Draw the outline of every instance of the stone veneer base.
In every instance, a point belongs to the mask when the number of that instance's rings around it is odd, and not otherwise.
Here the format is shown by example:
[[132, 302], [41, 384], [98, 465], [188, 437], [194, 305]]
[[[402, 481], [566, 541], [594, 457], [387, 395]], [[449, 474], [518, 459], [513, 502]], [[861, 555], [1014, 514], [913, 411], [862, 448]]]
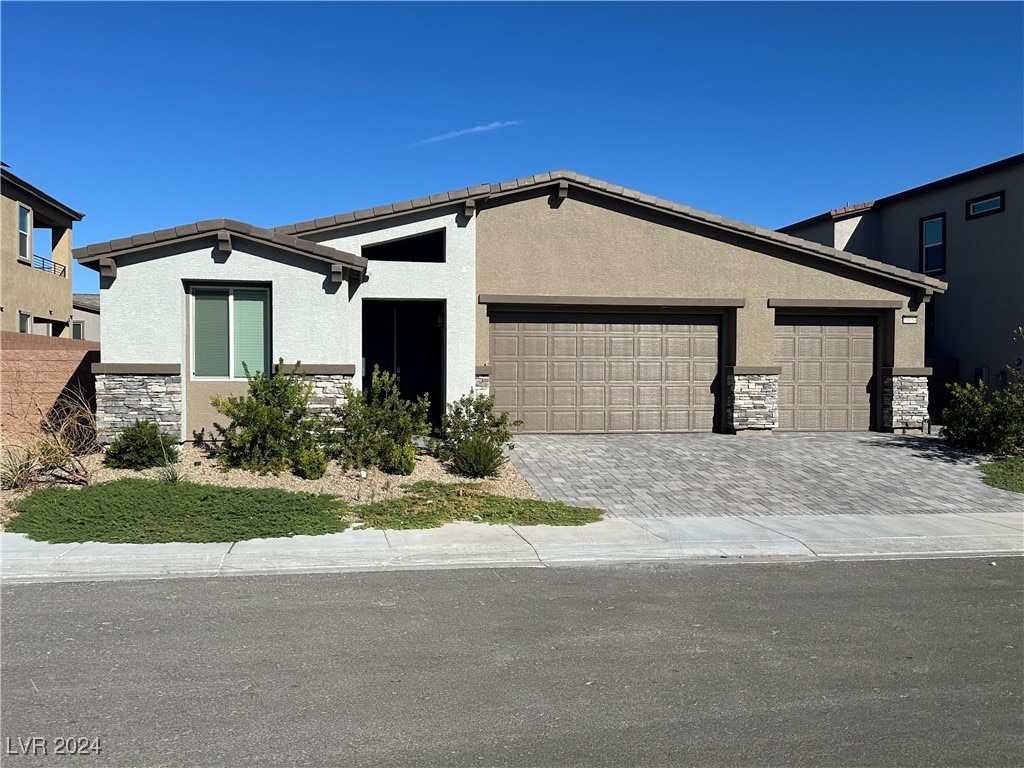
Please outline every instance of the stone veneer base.
[[727, 378], [727, 403], [726, 422], [729, 428], [738, 434], [769, 433], [778, 426], [778, 387], [779, 375], [770, 373], [746, 374], [728, 373]]
[[109, 444], [126, 427], [138, 420], [155, 421], [161, 430], [178, 440], [181, 436], [182, 422], [182, 384], [180, 375], [148, 374], [118, 374], [102, 373], [96, 375], [96, 414], [98, 439], [101, 444]]
[[883, 401], [882, 406], [883, 430], [894, 432], [923, 432], [924, 425], [929, 419], [928, 411], [929, 401], [927, 376], [887, 376], [883, 378], [882, 393]]

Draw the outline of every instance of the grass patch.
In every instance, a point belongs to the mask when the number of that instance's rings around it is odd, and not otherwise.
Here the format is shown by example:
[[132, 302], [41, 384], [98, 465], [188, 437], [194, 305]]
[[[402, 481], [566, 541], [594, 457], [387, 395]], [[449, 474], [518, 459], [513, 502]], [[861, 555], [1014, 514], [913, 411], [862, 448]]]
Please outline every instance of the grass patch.
[[172, 483], [139, 479], [123, 479], [112, 482], [75, 489], [54, 487], [38, 490], [13, 504], [19, 514], [8, 522], [6, 530], [27, 534], [33, 540], [60, 543], [95, 541], [112, 543], [229, 542], [250, 539], [333, 533], [345, 530], [350, 525], [344, 518], [348, 509], [332, 497], [293, 493], [270, 489], [229, 488], [189, 483]]
[[359, 506], [352, 509], [367, 527], [382, 529], [409, 529], [438, 527], [448, 522], [463, 521], [499, 524], [535, 525], [582, 525], [600, 520], [604, 512], [598, 509], [574, 507], [558, 502], [511, 498], [484, 493], [477, 484], [443, 484], [427, 481], [405, 486], [407, 495], [394, 499]]
[[991, 463], [981, 465], [981, 470], [984, 482], [993, 487], [1024, 494], [1024, 456], [997, 460]]
[[191, 483], [141, 479], [125, 479], [77, 489], [54, 487], [38, 490], [12, 504], [18, 514], [7, 522], [7, 531], [27, 534], [32, 540], [62, 543], [93, 541], [112, 543], [223, 542], [333, 533], [345, 530], [354, 516], [367, 527], [379, 529], [435, 528], [454, 521], [528, 525], [581, 525], [602, 519], [602, 510], [571, 507], [563, 503], [502, 497], [484, 493], [478, 485], [422, 482], [406, 487], [406, 496], [352, 507], [332, 497], [270, 489], [232, 488]]

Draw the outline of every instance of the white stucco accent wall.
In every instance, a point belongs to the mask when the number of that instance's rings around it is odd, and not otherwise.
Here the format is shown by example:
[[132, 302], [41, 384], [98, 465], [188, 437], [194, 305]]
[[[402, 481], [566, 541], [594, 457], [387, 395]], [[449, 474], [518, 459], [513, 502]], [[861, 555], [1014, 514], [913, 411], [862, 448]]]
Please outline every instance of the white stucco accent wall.
[[[442, 263], [425, 263], [370, 261], [365, 282], [359, 286], [349, 307], [344, 329], [348, 349], [360, 350], [362, 342], [362, 299], [444, 299], [446, 304], [446, 400], [450, 402], [471, 391], [475, 381], [476, 287], [475, 218], [463, 219], [453, 210], [404, 223], [394, 219], [368, 230], [315, 239], [320, 243], [362, 256], [361, 247], [446, 228], [446, 261]], [[356, 385], [362, 380], [361, 356], [353, 359], [357, 366]]]
[[141, 255], [118, 258], [117, 277], [101, 281], [103, 316], [101, 331], [102, 362], [107, 363], [180, 363], [185, 376], [190, 374], [186, 342], [187, 295], [182, 281], [211, 281], [238, 284], [258, 282], [271, 285], [271, 359], [282, 357], [288, 362], [300, 361], [310, 364], [358, 364], [359, 343], [349, 347], [352, 336], [345, 326], [348, 319], [349, 290], [347, 284], [331, 286], [333, 293], [324, 289], [331, 268], [325, 263], [289, 254], [261, 252], [262, 247], [236, 239], [233, 252], [225, 258], [213, 246], [185, 243], [178, 247], [192, 249], [155, 258]]

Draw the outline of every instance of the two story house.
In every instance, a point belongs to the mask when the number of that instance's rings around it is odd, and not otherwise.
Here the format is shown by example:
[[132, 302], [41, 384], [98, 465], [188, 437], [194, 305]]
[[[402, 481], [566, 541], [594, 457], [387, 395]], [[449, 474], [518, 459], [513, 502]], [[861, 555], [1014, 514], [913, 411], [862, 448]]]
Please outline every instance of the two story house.
[[71, 274], [72, 254], [72, 227], [83, 215], [14, 174], [4, 165], [0, 170], [0, 297], [0, 330], [57, 337], [71, 337], [73, 317]]
[[925, 318], [925, 364], [933, 368], [930, 397], [933, 417], [937, 417], [948, 398], [946, 382], [983, 382], [998, 389], [1007, 382], [1006, 365], [1024, 366], [1019, 346], [1014, 345], [1013, 330], [1024, 323], [1024, 153], [1002, 160], [873, 201], [831, 210], [783, 228], [781, 232], [947, 281], [949, 291], [932, 299]]

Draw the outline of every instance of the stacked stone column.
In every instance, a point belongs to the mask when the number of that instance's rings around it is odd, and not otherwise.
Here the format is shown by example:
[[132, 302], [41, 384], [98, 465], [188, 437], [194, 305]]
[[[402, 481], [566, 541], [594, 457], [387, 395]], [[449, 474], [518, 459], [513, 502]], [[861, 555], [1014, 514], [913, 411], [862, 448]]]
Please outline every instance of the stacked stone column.
[[929, 404], [928, 380], [931, 370], [926, 368], [916, 369], [893, 369], [883, 369], [882, 392], [882, 428], [887, 431], [898, 432], [920, 432], [929, 418], [928, 408]]
[[728, 428], [738, 433], [769, 433], [778, 426], [779, 367], [754, 368], [748, 367], [732, 367], [727, 369], [726, 379], [727, 389], [726, 423]]

